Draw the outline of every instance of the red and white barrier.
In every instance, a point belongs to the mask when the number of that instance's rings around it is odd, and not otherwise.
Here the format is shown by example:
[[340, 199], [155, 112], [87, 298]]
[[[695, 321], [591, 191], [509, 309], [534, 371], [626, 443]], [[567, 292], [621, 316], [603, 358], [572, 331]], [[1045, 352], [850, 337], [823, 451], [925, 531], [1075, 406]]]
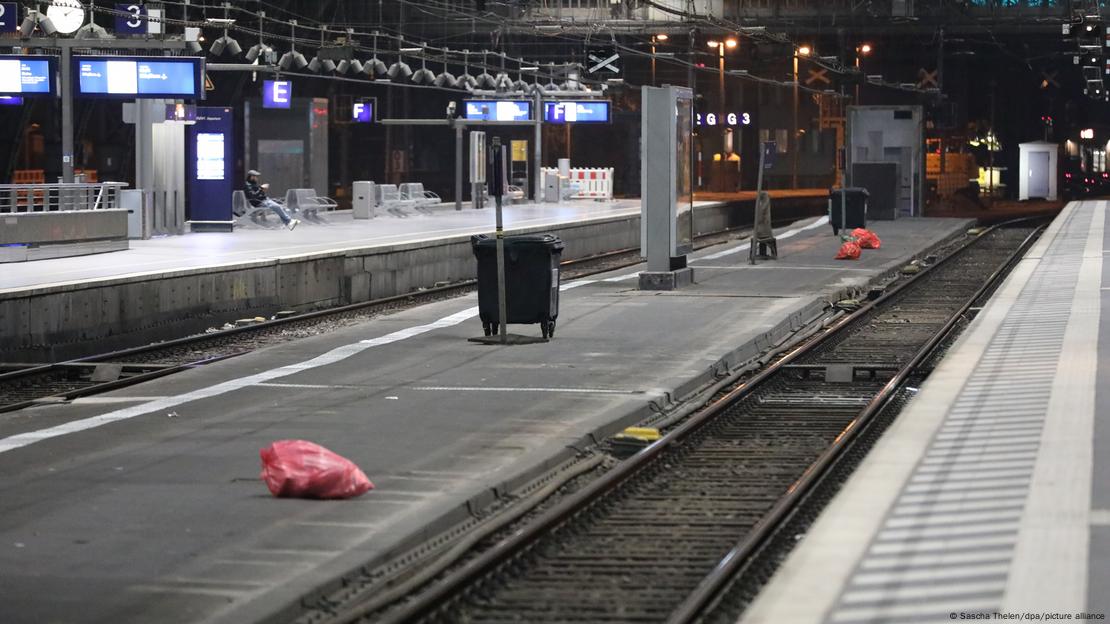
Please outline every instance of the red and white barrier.
[[[609, 200], [613, 199], [613, 168], [570, 168], [568, 177], [570, 186], [576, 191], [570, 198], [581, 199]], [[544, 172], [557, 173], [557, 168], [548, 168]]]

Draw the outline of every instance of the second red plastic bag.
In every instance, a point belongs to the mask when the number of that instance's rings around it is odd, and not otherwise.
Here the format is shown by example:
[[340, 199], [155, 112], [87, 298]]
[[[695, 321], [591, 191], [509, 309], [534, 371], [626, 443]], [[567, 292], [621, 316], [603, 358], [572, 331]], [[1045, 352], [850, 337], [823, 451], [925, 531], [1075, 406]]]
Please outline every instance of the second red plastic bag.
[[881, 241], [875, 233], [869, 230], [862, 228], [857, 228], [852, 231], [852, 236], [857, 239], [859, 246], [863, 249], [879, 249], [881, 246]]
[[303, 440], [280, 440], [259, 451], [263, 466], [261, 476], [274, 496], [322, 499], [341, 499], [355, 497], [373, 489], [373, 485], [359, 467], [349, 460], [317, 444]]

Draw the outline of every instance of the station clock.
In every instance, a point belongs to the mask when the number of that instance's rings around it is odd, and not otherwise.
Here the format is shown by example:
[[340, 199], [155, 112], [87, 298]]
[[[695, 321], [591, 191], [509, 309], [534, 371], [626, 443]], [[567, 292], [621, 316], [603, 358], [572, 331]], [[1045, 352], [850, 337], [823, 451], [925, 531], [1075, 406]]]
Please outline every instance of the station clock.
[[86, 13], [79, 0], [55, 0], [47, 9], [46, 14], [59, 33], [70, 34], [75, 32], [84, 24]]

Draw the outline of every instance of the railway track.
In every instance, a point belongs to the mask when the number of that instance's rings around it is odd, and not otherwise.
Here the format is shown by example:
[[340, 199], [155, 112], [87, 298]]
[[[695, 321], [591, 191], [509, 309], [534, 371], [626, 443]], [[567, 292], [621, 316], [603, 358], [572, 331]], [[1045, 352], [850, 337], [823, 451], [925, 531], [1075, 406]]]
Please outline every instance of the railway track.
[[[400, 310], [466, 294], [474, 289], [476, 280], [467, 280], [383, 299], [272, 319], [257, 323], [52, 364], [0, 364], [0, 414], [43, 404], [58, 403], [113, 390], [204, 365], [253, 351], [263, 347], [330, 331]], [[641, 262], [638, 249], [622, 249], [562, 263], [563, 279], [567, 281], [635, 265]], [[734, 229], [699, 236], [696, 247], [700, 249], [744, 238], [745, 232]]]
[[571, 491], [524, 522], [510, 526], [462, 558], [432, 582], [387, 605], [381, 598], [391, 588], [383, 587], [346, 603], [327, 605], [327, 614], [298, 619], [331, 624], [360, 622], [689, 622], [712, 618], [723, 588], [733, 583], [805, 498], [821, 486], [821, 480], [902, 389], [905, 381], [919, 372], [976, 301], [984, 300], [1040, 230], [1030, 225], [994, 228], [848, 316], [771, 366], [727, 390], [723, 397], [673, 427], [660, 440]]

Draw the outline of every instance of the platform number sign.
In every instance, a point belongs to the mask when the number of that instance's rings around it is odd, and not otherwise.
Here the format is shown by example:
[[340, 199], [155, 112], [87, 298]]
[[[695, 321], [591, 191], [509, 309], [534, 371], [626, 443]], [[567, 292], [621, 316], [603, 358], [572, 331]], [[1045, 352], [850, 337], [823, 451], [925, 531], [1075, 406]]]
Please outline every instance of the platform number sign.
[[137, 3], [125, 3], [114, 5], [117, 12], [115, 23], [115, 30], [117, 34], [128, 35], [147, 34], [147, 14], [145, 6]]
[[19, 21], [19, 17], [18, 4], [14, 2], [4, 2], [0, 4], [0, 32], [14, 32], [18, 29]]

